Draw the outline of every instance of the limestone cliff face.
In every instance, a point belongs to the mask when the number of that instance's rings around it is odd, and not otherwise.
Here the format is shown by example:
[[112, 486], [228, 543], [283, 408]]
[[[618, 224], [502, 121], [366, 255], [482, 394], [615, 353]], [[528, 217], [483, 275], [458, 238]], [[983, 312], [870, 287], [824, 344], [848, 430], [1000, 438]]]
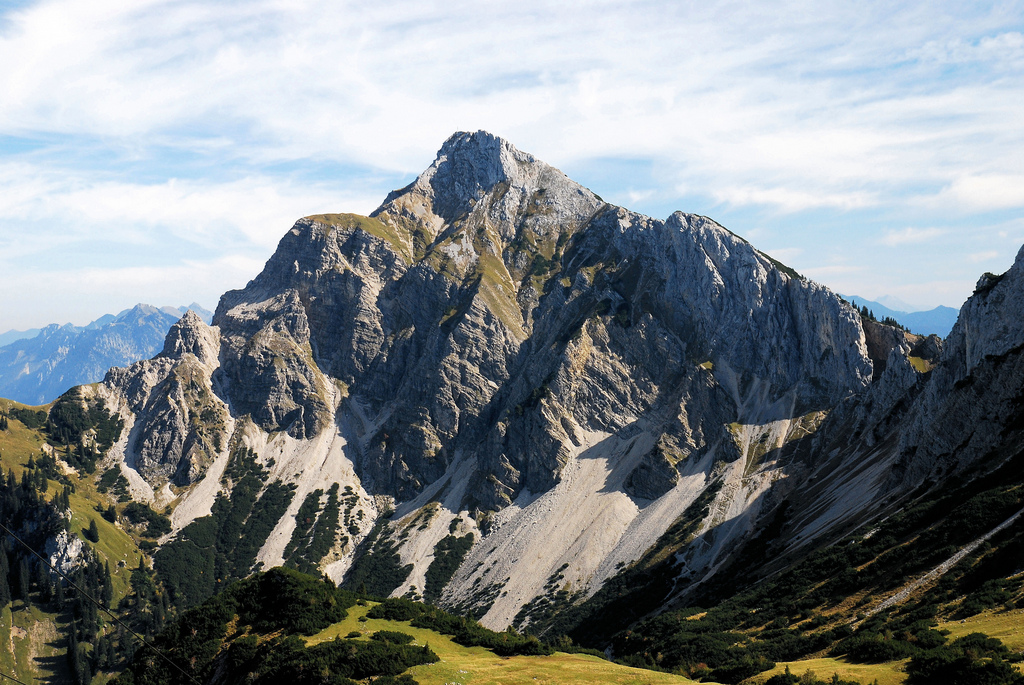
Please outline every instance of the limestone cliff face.
[[782, 273], [764, 255], [707, 218], [677, 213], [663, 222], [610, 206], [556, 170], [487, 133], [453, 135], [434, 162], [411, 186], [391, 194], [373, 216], [331, 215], [303, 218], [286, 236], [263, 272], [243, 290], [225, 294], [214, 318], [224, 340], [223, 361], [233, 411], [250, 415], [261, 428], [308, 439], [328, 427], [334, 416], [324, 387], [339, 383], [349, 397], [340, 410], [353, 435], [363, 476], [379, 491], [407, 500], [444, 474], [459, 453], [477, 456], [481, 476], [469, 493], [481, 509], [500, 509], [524, 490], [545, 491], [557, 482], [575, 430], [616, 431], [667, 400], [699, 363], [711, 361], [726, 371], [735, 406], [726, 411], [764, 419], [784, 418], [798, 403], [803, 410], [826, 407], [864, 386], [871, 372], [857, 315], [823, 287]]
[[912, 336], [894, 327], [869, 320], [862, 320], [864, 330], [867, 350], [873, 366], [872, 378], [875, 380], [880, 377], [887, 367], [889, 356], [895, 349], [902, 356], [908, 356], [911, 350], [913, 339], [917, 336]]
[[226, 444], [225, 424], [227, 406], [215, 393], [212, 377], [219, 364], [220, 339], [216, 329], [208, 326], [193, 312], [188, 312], [169, 330], [162, 354], [151, 360], [139, 362], [129, 367], [110, 369], [103, 383], [112, 392], [114, 406], [129, 423], [128, 439], [129, 462], [133, 470], [153, 486], [171, 481], [178, 485], [186, 485], [195, 481]]
[[952, 474], [963, 473], [986, 457], [1005, 458], [1011, 454], [1022, 428], [1020, 416], [1024, 403], [1024, 284], [1024, 251], [1022, 247], [1011, 269], [1001, 276], [986, 274], [980, 278], [974, 293], [962, 307], [956, 324], [943, 345], [939, 360], [926, 387], [914, 405], [899, 441], [899, 458], [890, 484], [920, 482], [928, 478], [935, 481]]
[[870, 349], [882, 350], [885, 337], [898, 341], [891, 347], [882, 372], [867, 390], [838, 404], [812, 439], [802, 466], [790, 472], [805, 474], [808, 483], [792, 513], [789, 529], [792, 548], [801, 548], [820, 539], [821, 532], [839, 533], [900, 508], [912, 497], [952, 479], [960, 483], [993, 470], [1018, 452], [1024, 436], [1024, 322], [1021, 310], [1024, 293], [1024, 247], [1011, 268], [1001, 276], [986, 274], [961, 309], [958, 321], [945, 342], [933, 337], [919, 339], [910, 346], [898, 331], [871, 331], [870, 322], [865, 322]]
[[[716, 495], [703, 529], [719, 533], [686, 563], [693, 579], [708, 573], [756, 526], [760, 514], [795, 486], [788, 474], [804, 472], [780, 457], [784, 445], [812, 434], [828, 411], [869, 387], [873, 369], [859, 315], [825, 288], [797, 276], [708, 218], [677, 212], [663, 222], [608, 204], [558, 171], [486, 132], [454, 134], [415, 182], [391, 194], [370, 217], [336, 214], [305, 217], [289, 229], [263, 271], [244, 288], [224, 294], [210, 327], [190, 316], [173, 328], [159, 357], [108, 373], [103, 390], [131, 427], [121, 446], [125, 470], [152, 494], [169, 482], [186, 488], [178, 510], [198, 515], [218, 490], [229, 445], [246, 444], [275, 479], [298, 484], [295, 499], [259, 556], [266, 564], [279, 563], [298, 507], [321, 473], [344, 479], [368, 511], [379, 511], [385, 499], [398, 506], [391, 528], [405, 531], [399, 552], [414, 569], [396, 593], [418, 593], [437, 542], [452, 531], [473, 532], [481, 539], [445, 591], [442, 602], [475, 608], [491, 626], [507, 625], [556, 571], [588, 592], [640, 555], [710, 486]], [[339, 543], [323, 565], [339, 579], [348, 570], [360, 531], [348, 545]], [[903, 375], [885, 388], [917, 381], [901, 347], [885, 372]], [[513, 562], [526, 555], [539, 560], [529, 569]]]

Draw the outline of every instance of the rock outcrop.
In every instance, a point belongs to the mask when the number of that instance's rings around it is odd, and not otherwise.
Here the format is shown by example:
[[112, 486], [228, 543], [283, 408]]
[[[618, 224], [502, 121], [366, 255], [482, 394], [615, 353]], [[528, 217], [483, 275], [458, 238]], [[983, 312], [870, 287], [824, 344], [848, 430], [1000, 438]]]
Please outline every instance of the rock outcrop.
[[209, 326], [194, 312], [187, 312], [168, 332], [162, 353], [153, 359], [136, 363], [129, 368], [111, 368], [103, 383], [114, 395], [113, 407], [127, 422], [126, 436], [130, 467], [152, 485], [160, 485], [169, 481], [181, 486], [195, 482], [217, 455], [227, 448], [226, 422], [228, 411], [226, 403], [218, 397], [214, 387], [213, 374], [219, 367], [220, 338], [216, 329]]

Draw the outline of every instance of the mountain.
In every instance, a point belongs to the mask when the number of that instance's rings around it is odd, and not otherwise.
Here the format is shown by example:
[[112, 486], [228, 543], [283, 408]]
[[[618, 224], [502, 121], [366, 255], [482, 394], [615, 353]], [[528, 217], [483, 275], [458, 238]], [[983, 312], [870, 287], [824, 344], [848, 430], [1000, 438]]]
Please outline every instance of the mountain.
[[902, 314], [897, 320], [911, 331], [926, 335], [934, 334], [944, 337], [949, 333], [958, 316], [958, 310], [941, 305], [931, 310]]
[[[930, 310], [920, 311], [913, 311], [894, 309], [878, 301], [873, 301], [857, 296], [840, 296], [859, 307], [866, 306], [878, 319], [891, 318], [912, 332], [921, 335], [937, 335], [942, 338], [946, 337], [952, 329], [957, 319], [958, 310], [940, 305]], [[884, 300], [895, 307], [898, 303], [907, 306], [899, 300], [888, 296], [884, 296], [878, 300]]]
[[902, 312], [915, 312], [924, 311], [928, 308], [910, 304], [897, 297], [889, 295], [882, 295], [877, 298], [877, 302], [892, 310]]
[[364, 594], [426, 600], [497, 630], [512, 628], [609, 651], [624, 662], [732, 684], [792, 660], [841, 656], [854, 664], [903, 661], [914, 682], [938, 682], [933, 673], [1000, 671], [990, 682], [1008, 682], [1005, 646], [966, 636], [950, 641], [935, 628], [991, 608], [1016, 612], [1024, 547], [1024, 248], [1005, 275], [984, 274], [947, 338], [922, 337], [867, 319], [826, 288], [801, 277], [707, 217], [677, 212], [662, 222], [607, 203], [557, 170], [488, 133], [454, 134], [415, 182], [390, 194], [372, 215], [320, 214], [296, 221], [256, 279], [222, 297], [210, 325], [190, 311], [171, 327], [157, 356], [109, 371], [102, 382], [69, 390], [43, 415], [12, 409], [10, 417], [39, 425], [81, 476], [136, 501], [113, 511], [147, 532], [160, 592], [146, 589], [152, 605], [198, 606], [233, 581], [279, 565], [318, 574]]
[[36, 336], [13, 340], [0, 348], [0, 395], [26, 404], [37, 405], [48, 403], [72, 386], [100, 381], [110, 367], [129, 363], [150, 357], [161, 349], [163, 339], [170, 327], [187, 311], [196, 311], [208, 321], [213, 315], [196, 304], [179, 308], [167, 307], [159, 308], [141, 304], [116, 315], [107, 314], [83, 327], [52, 324], [40, 330]]
[[13, 329], [0, 334], [0, 347], [4, 346], [17, 340], [35, 337], [42, 329], [28, 329], [21, 331]]
[[[390, 571], [373, 592], [436, 596], [443, 605], [470, 608], [490, 627], [505, 628], [555, 575], [587, 594], [639, 557], [704, 493], [716, 492], [708, 524], [721, 530], [693, 564], [693, 574], [710, 573], [753, 528], [784, 473], [778, 463], [762, 461], [768, 450], [814, 431], [830, 407], [867, 387], [873, 372], [858, 314], [824, 287], [798, 277], [708, 218], [678, 212], [662, 222], [608, 204], [551, 167], [486, 133], [454, 135], [415, 183], [392, 193], [371, 216], [322, 215], [303, 218], [286, 234], [262, 273], [241, 290], [224, 294], [210, 327], [188, 314], [171, 329], [160, 356], [109, 373], [96, 392], [126, 422], [126, 439], [114, 451], [136, 495], [166, 507], [177, 496], [173, 522], [181, 537], [156, 554], [157, 569], [212, 562], [253, 544], [241, 539], [197, 552], [195, 539], [220, 490], [234, 487], [234, 467], [257, 475], [281, 512], [253, 554], [240, 555], [233, 572], [244, 575], [250, 562], [311, 564], [336, 579], [383, 576], [365, 570], [384, 564]], [[317, 528], [343, 521], [334, 545], [313, 544]], [[171, 580], [201, 596], [210, 591], [190, 576]]]

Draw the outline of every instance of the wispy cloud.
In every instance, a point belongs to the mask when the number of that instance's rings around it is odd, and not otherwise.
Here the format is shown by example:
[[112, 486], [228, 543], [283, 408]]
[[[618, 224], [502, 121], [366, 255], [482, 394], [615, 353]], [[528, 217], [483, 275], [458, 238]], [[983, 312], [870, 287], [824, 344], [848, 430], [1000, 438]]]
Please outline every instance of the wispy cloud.
[[18, 282], [13, 282], [10, 272], [0, 279], [0, 286], [7, 292], [19, 292], [16, 306], [5, 310], [0, 316], [0, 329], [18, 328], [13, 322], [23, 309], [34, 312], [41, 323], [70, 321], [81, 326], [103, 313], [114, 313], [140, 302], [158, 305], [183, 305], [196, 301], [207, 307], [215, 307], [228, 282], [240, 287], [260, 269], [263, 259], [240, 256], [231, 256], [212, 259], [187, 259], [171, 265], [147, 265], [106, 268], [93, 267], [52, 269], [18, 274]]
[[986, 210], [1024, 207], [1024, 174], [978, 174], [958, 178], [942, 193], [954, 203], [971, 210]]
[[788, 188], [777, 188], [738, 187], [728, 189], [713, 191], [714, 197], [720, 202], [738, 205], [761, 205], [773, 207], [788, 212], [796, 212], [814, 208], [834, 208], [846, 210], [865, 207], [873, 203], [869, 195], [862, 193], [837, 194], [824, 192], [816, 193], [793, 190]]
[[[768, 218], [811, 214], [834, 227], [854, 212], [893, 212], [905, 224], [933, 225], [937, 212], [975, 212], [1024, 207], [1024, 131], [1019, 123], [1024, 91], [1020, 0], [989, 7], [962, 3], [738, 2], [677, 3], [666, 0], [583, 0], [579, 2], [453, 3], [253, 0], [249, 2], [41, 0], [0, 15], [0, 243], [28, 252], [5, 232], [33, 230], [36, 244], [57, 239], [56, 221], [67, 239], [116, 239], [143, 246], [157, 229], [220, 258], [229, 249], [264, 253], [293, 218], [324, 209], [366, 211], [388, 191], [387, 179], [422, 171], [441, 142], [456, 129], [489, 129], [555, 165], [584, 165], [591, 159], [626, 157], [647, 159], [658, 173], [653, 181], [621, 176], [603, 194], [645, 204], [684, 196], [710, 207]], [[337, 167], [380, 170], [376, 183], [347, 186]], [[864, 241], [898, 246], [921, 236], [873, 230]], [[827, 243], [848, 240], [840, 229], [816, 234]], [[799, 259], [822, 262], [810, 245]]]
[[920, 47], [909, 51], [908, 56], [915, 59], [942, 64], [959, 64], [971, 62], [983, 62], [1017, 69], [1024, 64], [1024, 36], [1018, 31], [1011, 31], [983, 37], [975, 41], [965, 40], [961, 38], [955, 38], [943, 41], [931, 41]]
[[989, 251], [977, 252], [968, 255], [968, 259], [973, 263], [978, 263], [988, 261], [996, 258], [1000, 256], [1000, 252], [993, 250]]
[[762, 250], [773, 258], [784, 263], [789, 264], [800, 257], [804, 252], [803, 248], [795, 247], [785, 247]]
[[933, 228], [924, 228], [908, 227], [900, 230], [891, 230], [887, 231], [880, 241], [882, 244], [893, 247], [909, 244], [922, 243], [932, 240], [944, 233], [943, 229]]
[[369, 213], [379, 202], [379, 198], [340, 192], [317, 184], [303, 185], [266, 177], [253, 177], [212, 184], [201, 181], [172, 179], [156, 183], [134, 183], [122, 181], [91, 181], [86, 174], [58, 174], [25, 168], [21, 165], [0, 166], [0, 214], [8, 220], [45, 222], [42, 233], [56, 232], [64, 240], [75, 237], [89, 238], [102, 227], [105, 239], [145, 244], [151, 242], [152, 230], [157, 227], [208, 250], [223, 245], [225, 241], [246, 243], [267, 248], [273, 247], [294, 220], [304, 215], [329, 211], [343, 205], [356, 212]]
[[804, 274], [816, 280], [823, 280], [832, 278], [836, 276], [846, 276], [859, 273], [865, 271], [865, 267], [861, 265], [836, 264], [809, 268], [804, 270]]

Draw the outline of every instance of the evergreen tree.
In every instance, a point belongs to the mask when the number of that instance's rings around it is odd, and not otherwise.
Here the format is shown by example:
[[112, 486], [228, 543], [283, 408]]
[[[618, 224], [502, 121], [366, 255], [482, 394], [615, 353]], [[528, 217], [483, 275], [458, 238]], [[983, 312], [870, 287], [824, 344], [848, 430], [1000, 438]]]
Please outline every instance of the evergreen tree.
[[93, 671], [98, 672], [107, 668], [107, 645], [108, 637], [104, 634], [100, 634], [95, 642], [92, 654]]
[[53, 589], [48, 568], [41, 561], [36, 565], [37, 571], [36, 583], [40, 594], [40, 601], [45, 604], [51, 601], [53, 594]]
[[58, 613], [64, 609], [66, 602], [66, 596], [63, 583], [63, 579], [59, 578], [56, 581], [54, 589], [54, 603]]
[[113, 639], [108, 639], [107, 644], [107, 654], [106, 661], [108, 670], [114, 670], [117, 668], [118, 660], [118, 653]]
[[0, 611], [10, 604], [12, 600], [11, 590], [9, 583], [9, 569], [6, 551], [0, 548]]
[[113, 586], [111, 573], [109, 564], [109, 560], [105, 565], [102, 586], [102, 601], [106, 607], [110, 608], [113, 597]]
[[166, 616], [163, 602], [158, 601], [153, 603], [153, 616], [154, 632], [159, 633], [163, 628], [166, 620]]
[[68, 646], [66, 655], [68, 662], [69, 669], [73, 677], [77, 679], [79, 673], [81, 668], [81, 656], [79, 648], [78, 634], [78, 628], [75, 620], [71, 620], [68, 629]]
[[91, 519], [90, 525], [88, 529], [84, 534], [86, 538], [90, 541], [94, 543], [99, 543], [99, 534], [98, 527], [96, 523], [95, 519]]
[[19, 597], [27, 606], [30, 601], [29, 593], [30, 591], [30, 572], [27, 560], [24, 557], [20, 559], [18, 570], [18, 587]]

